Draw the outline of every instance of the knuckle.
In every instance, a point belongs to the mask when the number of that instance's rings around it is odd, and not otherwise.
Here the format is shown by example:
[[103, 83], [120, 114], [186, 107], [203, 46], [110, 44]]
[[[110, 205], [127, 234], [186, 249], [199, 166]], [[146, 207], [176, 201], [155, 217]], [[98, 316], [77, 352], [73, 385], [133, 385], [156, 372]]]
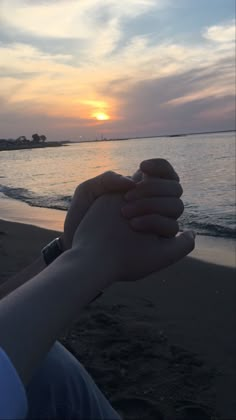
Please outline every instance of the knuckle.
[[157, 166], [159, 167], [160, 171], [162, 174], [164, 178], [173, 179], [173, 173], [175, 173], [174, 169], [170, 162], [167, 160], [162, 158], [158, 158], [160, 159], [157, 159]]
[[148, 159], [141, 162], [140, 165], [140, 169], [146, 171], [146, 170], [151, 172], [158, 173], [159, 170], [163, 171], [163, 169], [169, 169], [171, 166], [169, 162], [165, 159], [161, 158], [151, 158], [153, 159]]
[[192, 252], [194, 250], [195, 246], [195, 242], [193, 238], [189, 235], [183, 235], [185, 240], [186, 245], [186, 249], [188, 253]]
[[87, 185], [88, 181], [86, 181], [82, 183], [77, 186], [74, 192], [75, 197], [76, 196], [87, 189]]
[[182, 200], [180, 199], [178, 199], [177, 210], [177, 216], [179, 217], [183, 214], [184, 210], [184, 204]]
[[177, 221], [173, 221], [172, 224], [171, 228], [170, 230], [171, 234], [175, 236], [179, 231], [179, 225]]
[[106, 171], [101, 175], [105, 177], [110, 177], [114, 175], [116, 173], [114, 171], [110, 170]]
[[108, 182], [113, 176], [114, 178], [114, 174], [115, 174], [113, 171], [109, 170], [107, 171], [106, 171], [98, 177], [99, 184], [102, 184]]
[[86, 183], [81, 183], [83, 184], [77, 185], [77, 187], [75, 189], [74, 193], [77, 194], [81, 189], [84, 185]]
[[96, 178], [97, 184], [99, 188], [105, 188], [105, 190], [110, 183], [112, 178], [114, 178], [115, 173], [113, 171], [109, 170], [107, 171], [106, 171], [97, 177]]
[[153, 160], [157, 162], [156, 163], [160, 165], [160, 166], [164, 166], [165, 168], [165, 166], [169, 168], [171, 166], [170, 164], [166, 159], [162, 158], [158, 158]]
[[169, 165], [169, 163], [166, 159], [162, 158], [153, 158], [149, 160], [151, 162], [155, 164], [163, 165], [167, 165], [165, 164]]
[[99, 177], [100, 176], [92, 178], [91, 178], [85, 181], [77, 187], [78, 189], [78, 193], [82, 193], [80, 192], [86, 193], [90, 191], [92, 189], [93, 189], [96, 184]]
[[176, 191], [177, 197], [181, 197], [183, 193], [183, 189], [181, 184], [180, 183], [176, 181], [176, 185], [175, 183], [176, 187]]
[[132, 179], [136, 182], [140, 182], [142, 179], [142, 172], [139, 168], [132, 176]]
[[148, 161], [149, 163], [150, 161], [150, 159], [145, 160], [141, 161], [140, 166], [141, 171], [143, 168], [145, 168], [145, 167]]

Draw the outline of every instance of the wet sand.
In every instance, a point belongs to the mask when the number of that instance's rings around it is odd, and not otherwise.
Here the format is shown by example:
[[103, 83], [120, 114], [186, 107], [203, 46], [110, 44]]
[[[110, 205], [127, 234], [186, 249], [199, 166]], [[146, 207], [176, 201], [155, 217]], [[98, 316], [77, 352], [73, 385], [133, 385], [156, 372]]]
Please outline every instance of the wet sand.
[[[207, 413], [216, 419], [228, 420], [236, 418], [236, 402], [234, 392], [236, 388], [236, 315], [235, 311], [236, 291], [235, 271], [232, 267], [214, 264], [189, 257], [179, 263], [155, 275], [135, 283], [118, 283], [105, 292], [102, 297], [89, 306], [61, 340], [83, 363], [114, 406], [124, 414], [125, 419], [157, 419], [161, 412], [165, 419], [180, 419], [184, 407], [188, 407], [188, 419], [204, 419], [203, 412]], [[0, 283], [5, 281], [34, 260], [38, 255], [41, 248], [55, 236], [57, 232], [29, 225], [4, 221], [0, 221]], [[203, 411], [196, 417], [192, 417], [194, 405]]]

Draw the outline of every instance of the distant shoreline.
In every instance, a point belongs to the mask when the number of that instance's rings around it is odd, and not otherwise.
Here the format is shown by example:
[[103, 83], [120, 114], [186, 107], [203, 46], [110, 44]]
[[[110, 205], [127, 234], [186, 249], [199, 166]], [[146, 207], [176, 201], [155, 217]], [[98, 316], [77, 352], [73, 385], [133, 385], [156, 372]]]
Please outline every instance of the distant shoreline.
[[0, 145], [0, 151], [23, 150], [21, 149], [35, 149], [39, 148], [56, 147], [66, 146], [67, 144], [67, 142], [54, 142], [50, 141], [52, 142], [43, 143], [17, 144], [12, 144], [12, 145], [8, 143], [7, 145]]
[[99, 142], [116, 141], [123, 141], [137, 139], [161, 138], [167, 138], [184, 137], [188, 136], [214, 134], [227, 133], [231, 133], [236, 132], [235, 128], [230, 130], [212, 131], [188, 133], [167, 134], [159, 135], [145, 136], [141, 136], [122, 138], [116, 138], [106, 139], [106, 138], [91, 140], [75, 140], [67, 141], [68, 144], [72, 144], [77, 143], [75, 144], [82, 143], [91, 143], [95, 142], [95, 143]]
[[52, 147], [58, 147], [76, 144], [83, 143], [95, 143], [115, 141], [122, 141], [139, 139], [160, 138], [174, 138], [190, 136], [201, 135], [227, 133], [232, 133], [236, 132], [235, 128], [230, 130], [212, 131], [201, 132], [187, 133], [165, 134], [161, 135], [146, 136], [142, 136], [122, 138], [113, 138], [107, 139], [107, 138], [88, 140], [73, 140], [57, 141], [53, 141], [42, 143], [35, 143], [31, 142], [28, 144], [12, 144], [12, 145], [8, 143], [7, 146], [0, 143], [0, 151], [21, 150], [28, 149], [32, 149]]

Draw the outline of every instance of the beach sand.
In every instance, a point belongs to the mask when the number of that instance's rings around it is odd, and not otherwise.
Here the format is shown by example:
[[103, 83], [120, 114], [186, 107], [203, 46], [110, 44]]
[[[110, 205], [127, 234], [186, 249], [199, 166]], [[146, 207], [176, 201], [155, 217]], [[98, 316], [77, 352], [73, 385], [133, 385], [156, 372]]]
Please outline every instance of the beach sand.
[[[124, 414], [125, 419], [158, 419], [159, 410], [165, 415], [165, 419], [180, 419], [181, 407], [197, 405], [217, 419], [227, 420], [236, 418], [236, 401], [235, 397], [236, 381], [236, 315], [235, 311], [236, 291], [235, 271], [232, 267], [214, 264], [187, 256], [186, 259], [163, 271], [135, 283], [118, 283], [105, 292], [102, 297], [89, 306], [61, 340], [85, 366], [99, 386], [115, 407]], [[29, 225], [4, 221], [0, 221], [0, 283], [5, 281], [35, 259], [43, 246], [56, 236], [56, 232]], [[191, 418], [189, 407], [188, 420], [195, 419], [204, 420], [203, 413]]]

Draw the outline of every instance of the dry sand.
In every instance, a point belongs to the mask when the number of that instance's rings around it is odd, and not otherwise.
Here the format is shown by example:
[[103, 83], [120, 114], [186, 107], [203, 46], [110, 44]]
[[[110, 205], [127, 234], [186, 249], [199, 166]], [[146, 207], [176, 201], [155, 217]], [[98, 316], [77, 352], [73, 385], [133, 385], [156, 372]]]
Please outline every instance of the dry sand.
[[[233, 268], [209, 263], [189, 257], [181, 262], [147, 279], [131, 284], [117, 284], [112, 287], [98, 300], [89, 306], [80, 318], [62, 339], [63, 343], [75, 354], [86, 367], [113, 405], [124, 414], [125, 419], [157, 419], [160, 410], [166, 419], [180, 419], [181, 407], [190, 407], [186, 419], [205, 419], [204, 415], [195, 413], [195, 418], [190, 414], [194, 405], [201, 407], [214, 418], [223, 420], [236, 419], [236, 400], [235, 396], [236, 384], [236, 316], [235, 309], [236, 287], [235, 272]], [[22, 224], [0, 221], [0, 283], [4, 281], [33, 261], [38, 255], [41, 248], [55, 236], [56, 232]]]

